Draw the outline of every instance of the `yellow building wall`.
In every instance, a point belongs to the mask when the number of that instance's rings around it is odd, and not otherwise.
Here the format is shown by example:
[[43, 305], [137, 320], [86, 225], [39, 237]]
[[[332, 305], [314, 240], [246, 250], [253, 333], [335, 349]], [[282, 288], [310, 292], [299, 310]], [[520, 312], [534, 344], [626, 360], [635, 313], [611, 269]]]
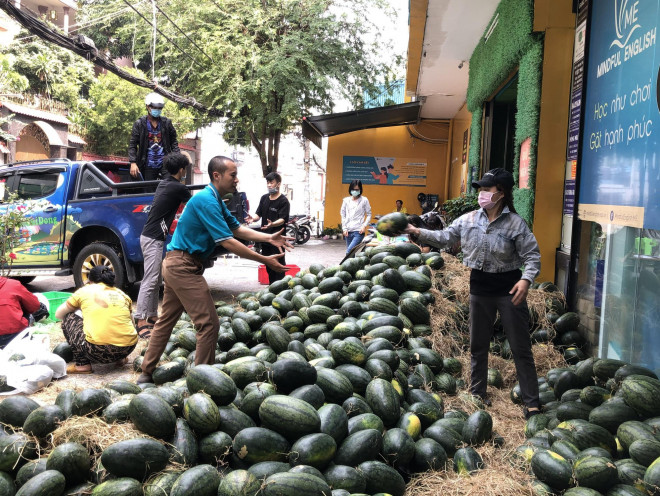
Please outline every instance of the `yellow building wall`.
[[[422, 214], [417, 197], [420, 192], [439, 195], [439, 202], [445, 201], [447, 169], [448, 143], [432, 144], [411, 137], [405, 125], [385, 128], [363, 130], [328, 138], [326, 197], [324, 213], [324, 226], [334, 228], [341, 222], [340, 211], [343, 198], [348, 196], [348, 184], [342, 184], [343, 156], [370, 156], [424, 159], [427, 164], [427, 187], [371, 185], [363, 185], [363, 195], [368, 198], [372, 209], [372, 215], [383, 215], [394, 210], [396, 200], [401, 199], [410, 214]], [[421, 124], [416, 127], [425, 137], [434, 132], [434, 126]]]
[[553, 281], [555, 277], [556, 250], [560, 247], [563, 210], [563, 199], [566, 159], [567, 134], [568, 129], [573, 49], [575, 33], [574, 27], [575, 23], [571, 0], [536, 0], [535, 5], [535, 30], [545, 30], [545, 35], [541, 101], [537, 159], [534, 217], [534, 233], [540, 246], [542, 267], [538, 281]]
[[[466, 191], [467, 186], [467, 167], [469, 155], [469, 132], [472, 115], [467, 109], [467, 105], [465, 103], [452, 120], [452, 134], [450, 158], [450, 174], [448, 194], [449, 199], [456, 198]], [[463, 147], [465, 134], [467, 133], [467, 148], [465, 154], [465, 158], [463, 161]]]

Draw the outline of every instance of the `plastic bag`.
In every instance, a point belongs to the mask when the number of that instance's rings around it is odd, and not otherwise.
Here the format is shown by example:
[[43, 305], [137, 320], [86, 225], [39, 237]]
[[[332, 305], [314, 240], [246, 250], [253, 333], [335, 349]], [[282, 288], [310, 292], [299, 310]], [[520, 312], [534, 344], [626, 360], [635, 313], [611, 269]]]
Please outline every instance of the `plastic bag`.
[[53, 371], [48, 365], [20, 365], [15, 362], [0, 363], [0, 375], [6, 377], [6, 385], [15, 388], [14, 390], [0, 393], [0, 395], [8, 395], [21, 393], [28, 394], [32, 394], [45, 387], [50, 383], [53, 377]]
[[61, 357], [50, 352], [50, 340], [48, 334], [35, 334], [36, 328], [29, 327], [16, 336], [0, 353], [0, 376], [5, 376], [7, 385], [16, 389], [1, 394], [15, 394], [20, 393], [31, 394], [48, 385], [53, 378], [59, 378], [66, 375], [66, 363]]

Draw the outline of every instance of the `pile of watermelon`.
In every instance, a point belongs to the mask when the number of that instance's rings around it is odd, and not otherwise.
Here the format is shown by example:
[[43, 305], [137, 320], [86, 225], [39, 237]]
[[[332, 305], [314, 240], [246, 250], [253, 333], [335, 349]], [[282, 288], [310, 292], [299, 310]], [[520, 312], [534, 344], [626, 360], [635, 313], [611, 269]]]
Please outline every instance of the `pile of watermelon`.
[[[188, 317], [179, 321], [158, 367], [153, 372], [155, 386], [143, 388], [126, 381], [113, 381], [103, 388], [61, 392], [53, 405], [41, 406], [27, 397], [10, 397], [0, 403], [0, 422], [8, 426], [0, 431], [0, 494], [37, 495], [193, 495], [334, 496], [387, 494], [403, 496], [408, 478], [415, 473], [448, 467], [466, 475], [483, 467], [483, 461], [474, 447], [489, 442], [499, 445], [503, 439], [493, 433], [491, 415], [478, 407], [472, 415], [460, 410], [444, 410], [443, 394], [456, 394], [462, 364], [431, 349], [429, 305], [433, 303], [432, 274], [444, 266], [439, 254], [422, 254], [415, 244], [401, 243], [367, 249], [364, 253], [337, 266], [314, 265], [294, 278], [288, 277], [259, 292], [240, 294], [237, 305], [216, 304], [221, 323], [215, 364], [194, 366], [196, 332]], [[53, 432], [70, 416], [97, 416], [109, 424], [129, 423], [145, 436], [122, 440], [106, 447], [99, 458], [75, 441], [52, 446]], [[139, 372], [142, 358], [137, 358], [133, 367]]]
[[[528, 440], [515, 451], [537, 478], [534, 484], [537, 495], [556, 494], [565, 490], [563, 494], [575, 496], [641, 496], [649, 494], [660, 494], [660, 382], [653, 371], [618, 360], [589, 358], [569, 367], [550, 370], [545, 378], [539, 380], [544, 413], [531, 417], [526, 423], [525, 434]], [[520, 401], [519, 389], [515, 386], [510, 395], [515, 403]]]

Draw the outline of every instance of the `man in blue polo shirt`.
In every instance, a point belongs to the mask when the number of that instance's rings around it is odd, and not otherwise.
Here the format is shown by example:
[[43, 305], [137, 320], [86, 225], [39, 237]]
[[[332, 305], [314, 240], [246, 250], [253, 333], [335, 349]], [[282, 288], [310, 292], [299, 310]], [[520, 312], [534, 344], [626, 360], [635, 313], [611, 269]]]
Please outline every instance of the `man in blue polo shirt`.
[[151, 375], [164, 351], [172, 331], [184, 309], [194, 323], [197, 331], [197, 341], [195, 355], [195, 364], [213, 364], [215, 360], [215, 351], [219, 329], [219, 320], [208, 285], [203, 275], [205, 262], [212, 254], [217, 244], [239, 256], [260, 262], [273, 270], [285, 273], [286, 267], [277, 260], [283, 253], [267, 256], [260, 255], [236, 240], [235, 236], [245, 240], [269, 243], [283, 249], [291, 249], [290, 238], [283, 236], [282, 231], [272, 234], [267, 234], [241, 226], [230, 213], [222, 200], [223, 195], [236, 192], [238, 181], [236, 164], [229, 158], [218, 156], [211, 159], [208, 168], [211, 183], [188, 202], [179, 220], [171, 242], [167, 245], [167, 252], [162, 268], [165, 286], [160, 317], [153, 328], [149, 345], [142, 364], [142, 373], [136, 382], [141, 383], [153, 382]]

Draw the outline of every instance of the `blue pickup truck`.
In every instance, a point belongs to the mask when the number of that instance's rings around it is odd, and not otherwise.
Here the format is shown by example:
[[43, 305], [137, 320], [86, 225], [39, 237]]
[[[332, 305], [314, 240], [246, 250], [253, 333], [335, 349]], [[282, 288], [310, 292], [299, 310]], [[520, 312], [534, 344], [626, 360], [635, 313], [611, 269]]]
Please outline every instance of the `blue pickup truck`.
[[[15, 193], [21, 203], [27, 207], [29, 221], [21, 230], [20, 244], [13, 249], [15, 256], [10, 276], [27, 283], [38, 276], [73, 276], [77, 288], [84, 284], [91, 269], [100, 264], [112, 267], [116, 275], [116, 286], [125, 288], [130, 284], [141, 280], [143, 273], [143, 259], [139, 241], [140, 234], [149, 212], [158, 181], [141, 182], [131, 180], [128, 163], [99, 161], [89, 162], [74, 162], [63, 158], [12, 164], [0, 168], [0, 198], [7, 198], [10, 193]], [[188, 187], [198, 190], [202, 185]]]

